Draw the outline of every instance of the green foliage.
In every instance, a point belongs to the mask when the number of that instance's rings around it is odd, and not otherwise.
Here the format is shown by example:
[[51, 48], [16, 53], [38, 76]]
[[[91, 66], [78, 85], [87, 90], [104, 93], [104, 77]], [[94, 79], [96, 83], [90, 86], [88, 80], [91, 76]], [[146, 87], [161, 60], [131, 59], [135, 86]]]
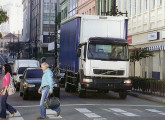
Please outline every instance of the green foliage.
[[18, 51], [23, 50], [23, 45], [20, 41], [19, 43], [17, 42], [13, 42], [15, 43], [11, 42], [7, 44], [6, 47], [9, 51], [13, 51], [18, 52], [16, 51], [20, 50]]
[[141, 60], [143, 58], [145, 58], [153, 56], [153, 52], [152, 51], [148, 51], [147, 48], [142, 49], [141, 50], [139, 49], [135, 49], [135, 50], [131, 52], [130, 57], [130, 61], [133, 62]]
[[3, 11], [4, 10], [0, 9], [0, 24], [2, 24], [2, 23], [7, 21], [9, 19], [7, 15], [7, 12]]

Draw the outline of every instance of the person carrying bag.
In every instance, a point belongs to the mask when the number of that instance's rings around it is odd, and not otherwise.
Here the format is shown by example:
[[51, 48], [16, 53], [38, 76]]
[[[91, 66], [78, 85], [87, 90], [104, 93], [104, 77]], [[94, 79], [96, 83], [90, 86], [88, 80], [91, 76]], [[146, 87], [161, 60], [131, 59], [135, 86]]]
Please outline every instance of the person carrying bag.
[[1, 99], [1, 106], [0, 119], [6, 119], [6, 110], [7, 110], [11, 113], [11, 117], [15, 117], [14, 116], [17, 111], [17, 110], [7, 103], [7, 99], [9, 94], [7, 93], [11, 93], [9, 91], [10, 87], [9, 87], [11, 82], [11, 78], [12, 72], [11, 68], [9, 64], [5, 64], [3, 67], [3, 69], [5, 73], [5, 75], [2, 80], [3, 80], [3, 89], [1, 91], [2, 98]]
[[[57, 112], [57, 117], [59, 116], [61, 111], [61, 107], [60, 106], [56, 107], [57, 106], [52, 106], [53, 105], [55, 105], [56, 104], [54, 100], [57, 98], [48, 98], [48, 96], [53, 94], [54, 81], [53, 76], [53, 72], [49, 69], [49, 65], [48, 64], [44, 62], [44, 63], [41, 64], [41, 70], [42, 68], [44, 75], [43, 73], [41, 85], [38, 91], [39, 94], [41, 94], [40, 109], [40, 116], [36, 118], [39, 119], [45, 119], [46, 117], [46, 108], [50, 108], [50, 105], [51, 107], [51, 109]], [[45, 99], [47, 101], [45, 105], [44, 104]], [[47, 104], [48, 102], [49, 104], [49, 105]]]

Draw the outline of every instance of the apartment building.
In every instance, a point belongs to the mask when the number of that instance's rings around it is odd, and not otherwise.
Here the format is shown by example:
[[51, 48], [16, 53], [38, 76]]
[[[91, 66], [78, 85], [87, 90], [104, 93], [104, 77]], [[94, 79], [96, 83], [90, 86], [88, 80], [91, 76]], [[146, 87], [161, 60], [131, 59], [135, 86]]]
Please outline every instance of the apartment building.
[[[130, 45], [130, 49], [134, 49], [141, 48], [139, 49], [146, 48], [154, 53], [154, 56], [149, 58], [143, 59], [138, 62], [136, 62], [135, 75], [148, 78], [152, 78], [164, 80], [165, 78], [165, 0], [117, 0], [116, 3], [118, 7], [118, 9], [122, 11], [123, 12], [128, 11], [129, 22], [128, 25], [128, 41]], [[132, 76], [134, 72], [133, 70], [133, 66], [131, 63], [131, 71], [130, 75]]]

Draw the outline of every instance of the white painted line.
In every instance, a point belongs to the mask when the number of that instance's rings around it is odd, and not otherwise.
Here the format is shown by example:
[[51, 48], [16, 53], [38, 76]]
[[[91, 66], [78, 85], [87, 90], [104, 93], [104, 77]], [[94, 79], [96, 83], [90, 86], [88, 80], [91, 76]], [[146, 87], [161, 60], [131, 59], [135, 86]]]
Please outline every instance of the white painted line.
[[21, 115], [18, 110], [15, 114], [15, 116], [11, 118], [9, 116], [9, 120], [24, 120], [22, 116], [21, 118]]
[[111, 110], [107, 109], [101, 109], [108, 112], [113, 112]]
[[126, 111], [125, 111], [119, 108], [110, 108], [111, 111], [112, 109], [112, 111], [121, 113], [124, 112], [128, 112]]
[[56, 119], [63, 118], [59, 115], [57, 118], [57, 112], [53, 110], [49, 109], [46, 109], [46, 113], [49, 119]]
[[83, 114], [90, 118], [97, 118], [102, 117], [94, 113], [85, 113]]
[[56, 117], [58, 116], [52, 115], [47, 115], [49, 119], [61, 119], [63, 117], [60, 116]]
[[[64, 104], [60, 106], [64, 107], [68, 107], [72, 106], [70, 107], [77, 106], [114, 106], [117, 107], [115, 106], [122, 107], [155, 107], [156, 108], [161, 107], [165, 107], [165, 106], [161, 106], [151, 105], [137, 105], [123, 104]], [[28, 107], [26, 108], [31, 107], [29, 108], [34, 107], [38, 107], [41, 105], [32, 105], [28, 106], [14, 106], [14, 107], [19, 108], [23, 108], [26, 107], [24, 108]]]
[[121, 113], [121, 114], [131, 117], [133, 117], [140, 116], [132, 113], [126, 112], [125, 113]]
[[96, 119], [92, 119], [95, 120], [108, 120], [105, 118], [94, 118]]
[[159, 113], [157, 114], [164, 115], [165, 115], [165, 113]]
[[91, 111], [85, 108], [74, 108], [81, 113], [91, 113]]
[[9, 118], [9, 120], [25, 120], [21, 117], [11, 117], [13, 118]]
[[157, 113], [161, 113], [163, 112], [155, 109], [145, 109], [148, 111]]

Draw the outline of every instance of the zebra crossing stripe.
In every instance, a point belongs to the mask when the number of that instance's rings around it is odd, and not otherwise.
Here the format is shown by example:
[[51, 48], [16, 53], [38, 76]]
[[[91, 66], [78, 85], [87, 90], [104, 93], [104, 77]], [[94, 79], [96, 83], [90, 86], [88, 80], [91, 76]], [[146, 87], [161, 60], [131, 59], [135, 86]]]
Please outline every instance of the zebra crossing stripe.
[[92, 112], [86, 108], [74, 108], [81, 113], [82, 113], [89, 118], [101, 118], [101, 116], [96, 114]]
[[161, 115], [165, 115], [165, 113], [161, 111], [154, 109], [145, 109], [148, 111], [160, 114]]
[[18, 110], [15, 114], [15, 116], [11, 118], [9, 116], [9, 120], [24, 120], [22, 116], [21, 118], [21, 115]]
[[50, 109], [46, 109], [46, 113], [49, 119], [58, 119], [62, 118], [59, 114], [58, 118], [57, 115], [56, 111], [54, 111]]
[[126, 116], [133, 117], [140, 116], [133, 113], [129, 112], [128, 112], [119, 108], [109, 108], [111, 111], [122, 114]]

